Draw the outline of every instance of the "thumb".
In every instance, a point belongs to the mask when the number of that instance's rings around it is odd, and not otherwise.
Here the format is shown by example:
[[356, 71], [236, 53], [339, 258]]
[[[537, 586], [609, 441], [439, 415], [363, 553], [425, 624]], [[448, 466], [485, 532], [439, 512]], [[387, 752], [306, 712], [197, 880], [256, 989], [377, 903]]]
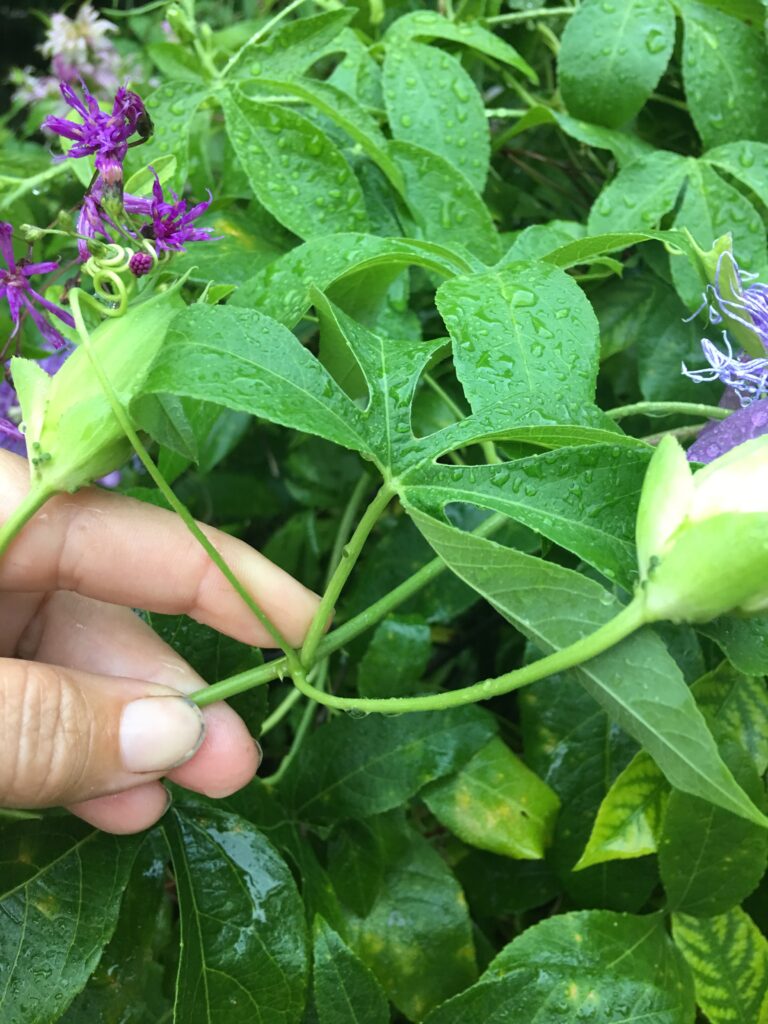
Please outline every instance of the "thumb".
[[205, 728], [200, 710], [175, 690], [156, 684], [94, 675], [45, 664], [0, 658], [0, 806], [29, 808], [74, 803], [134, 787], [158, 777], [192, 757], [202, 742]]

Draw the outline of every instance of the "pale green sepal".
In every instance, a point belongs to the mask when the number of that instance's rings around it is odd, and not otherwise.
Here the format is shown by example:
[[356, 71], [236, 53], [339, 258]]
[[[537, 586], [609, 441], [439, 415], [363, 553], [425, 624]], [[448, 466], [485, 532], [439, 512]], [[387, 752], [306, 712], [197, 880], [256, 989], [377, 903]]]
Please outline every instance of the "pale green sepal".
[[[24, 417], [22, 429], [27, 436], [27, 441], [39, 435], [49, 400], [52, 378], [36, 361], [19, 357], [13, 357], [10, 362], [10, 366], [15, 388]], [[30, 471], [33, 469], [35, 452], [30, 444]]]
[[639, 572], [641, 581], [645, 580], [653, 561], [660, 557], [668, 540], [685, 519], [693, 492], [693, 477], [684, 450], [674, 437], [667, 435], [661, 440], [652, 457], [645, 477], [638, 509], [636, 533]]
[[688, 515], [691, 521], [700, 521], [718, 515], [734, 512], [749, 513], [768, 513], [768, 434], [738, 445], [695, 473], [693, 480], [693, 497]]
[[653, 568], [648, 579], [641, 586], [647, 621], [669, 619], [675, 622], [705, 622], [727, 612], [752, 609], [768, 599], [768, 513], [730, 513], [709, 518], [701, 522], [688, 524], [678, 532], [668, 550]]
[[[99, 381], [86, 345], [80, 345], [50, 381], [45, 407], [41, 415], [39, 378], [35, 378], [35, 387], [19, 393], [29, 452], [34, 455], [30, 462], [33, 483], [52, 491], [71, 491], [115, 469], [130, 454], [130, 447]], [[90, 337], [91, 349], [121, 402], [125, 407], [139, 391], [151, 365], [161, 346], [170, 322], [185, 306], [176, 287], [130, 308], [124, 316], [102, 322]]]

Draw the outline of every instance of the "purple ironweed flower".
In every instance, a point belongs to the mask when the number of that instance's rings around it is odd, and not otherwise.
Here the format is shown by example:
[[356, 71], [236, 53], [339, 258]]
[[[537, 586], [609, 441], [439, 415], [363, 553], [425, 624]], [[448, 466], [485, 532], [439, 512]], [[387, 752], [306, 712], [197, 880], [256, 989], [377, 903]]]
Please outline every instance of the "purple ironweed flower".
[[18, 401], [15, 390], [9, 381], [2, 377], [0, 381], [0, 449], [8, 450], [16, 454], [25, 454], [25, 444], [23, 435], [19, 429], [17, 421], [19, 416]]
[[80, 83], [84, 99], [78, 97], [71, 85], [63, 81], [60, 88], [64, 100], [82, 117], [82, 125], [63, 118], [51, 116], [44, 119], [42, 127], [75, 142], [65, 156], [75, 158], [95, 154], [95, 166], [101, 178], [108, 184], [120, 184], [122, 180], [122, 163], [128, 148], [128, 139], [137, 132], [142, 135], [148, 134], [150, 122], [142, 101], [138, 95], [122, 87], [117, 90], [111, 114], [103, 111], [82, 80]]
[[27, 311], [47, 342], [57, 349], [61, 349], [67, 344], [65, 339], [36, 306], [40, 306], [70, 327], [75, 328], [74, 320], [70, 314], [47, 300], [33, 288], [29, 280], [33, 275], [49, 273], [57, 268], [58, 262], [29, 263], [22, 259], [17, 265], [14, 255], [11, 241], [12, 227], [10, 223], [0, 222], [0, 252], [7, 265], [7, 269], [0, 269], [0, 299], [5, 298], [8, 302], [14, 327], [11, 337], [16, 335], [20, 327], [22, 311]]
[[157, 251], [186, 251], [184, 242], [212, 240], [212, 228], [195, 228], [192, 222], [207, 211], [212, 201], [212, 195], [208, 190], [208, 200], [198, 203], [188, 210], [186, 200], [180, 199], [176, 193], [169, 189], [174, 202], [169, 202], [165, 199], [162, 187], [155, 171], [151, 168], [155, 177], [152, 200], [125, 195], [125, 208], [128, 213], [144, 215], [151, 217], [151, 223], [141, 228], [141, 235], [154, 242]]

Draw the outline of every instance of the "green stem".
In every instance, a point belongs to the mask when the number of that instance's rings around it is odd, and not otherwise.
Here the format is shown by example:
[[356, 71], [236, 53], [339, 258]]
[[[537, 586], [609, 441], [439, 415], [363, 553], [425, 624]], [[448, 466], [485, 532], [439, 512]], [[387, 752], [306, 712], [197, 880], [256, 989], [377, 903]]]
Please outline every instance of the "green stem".
[[535, 19], [562, 16], [569, 16], [574, 14], [577, 8], [570, 6], [568, 7], [557, 7], [533, 9], [533, 10], [500, 15], [489, 17], [484, 19], [485, 25], [500, 25], [517, 23]]
[[365, 542], [378, 519], [394, 495], [394, 489], [386, 482], [369, 505], [349, 541], [342, 551], [342, 558], [333, 573], [308, 631], [301, 653], [301, 663], [305, 667], [314, 663], [320, 641], [341, 592], [359, 557]]
[[70, 292], [70, 305], [82, 343], [90, 359], [97, 377], [114, 413], [115, 417], [150, 476], [171, 507], [180, 517], [190, 531], [241, 598], [283, 651], [292, 670], [299, 665], [297, 653], [235, 575], [183, 503], [178, 499], [170, 486], [154, 463], [130, 421], [108, 378], [96, 357], [80, 307], [80, 300], [83, 295], [79, 288]]
[[[317, 703], [313, 701], [307, 701], [288, 752], [282, 760], [276, 771], [264, 781], [271, 786], [277, 785], [287, 772], [291, 764], [297, 758], [317, 711]], [[324, 691], [328, 673], [328, 663], [326, 659], [319, 667], [318, 684], [316, 688], [320, 692]], [[296, 687], [293, 692], [301, 697], [303, 693]], [[300, 675], [303, 680], [305, 675], [301, 671]]]
[[260, 734], [262, 737], [276, 727], [291, 710], [296, 703], [302, 698], [301, 692], [293, 688], [270, 715], [265, 718], [260, 729]]
[[646, 401], [618, 407], [607, 411], [606, 415], [612, 419], [617, 420], [633, 415], [643, 415], [651, 417], [661, 417], [675, 414], [707, 417], [711, 419], [721, 420], [726, 418], [731, 414], [731, 410], [704, 404], [681, 402], [656, 402]]
[[0, 557], [4, 554], [11, 543], [24, 526], [55, 492], [47, 488], [41, 489], [32, 488], [25, 496], [20, 503], [0, 527]]
[[646, 620], [643, 601], [635, 599], [611, 620], [594, 632], [570, 645], [532, 663], [493, 679], [484, 680], [467, 687], [443, 693], [412, 697], [374, 698], [345, 698], [325, 693], [308, 682], [302, 672], [293, 676], [294, 685], [306, 696], [326, 706], [340, 710], [374, 713], [397, 714], [447, 709], [497, 697], [549, 676], [579, 665], [595, 657], [615, 645], [642, 626]]
[[[371, 628], [388, 614], [413, 596], [448, 568], [441, 558], [435, 558], [373, 604], [322, 639], [317, 650], [317, 659], [325, 658]], [[220, 700], [226, 700], [250, 689], [285, 677], [290, 671], [286, 658], [280, 658], [258, 667], [235, 675], [194, 693], [191, 698], [197, 705], [202, 707]], [[477, 536], [489, 536], [508, 520], [504, 515], [497, 514], [487, 518], [473, 534]]]

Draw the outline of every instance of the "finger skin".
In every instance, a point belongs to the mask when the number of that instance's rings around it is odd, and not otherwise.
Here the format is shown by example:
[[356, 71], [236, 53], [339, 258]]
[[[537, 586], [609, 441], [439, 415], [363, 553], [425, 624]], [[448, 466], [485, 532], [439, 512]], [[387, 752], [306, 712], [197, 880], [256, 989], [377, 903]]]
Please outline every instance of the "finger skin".
[[164, 771], [132, 772], [124, 767], [120, 728], [121, 714], [128, 703], [144, 698], [178, 698], [178, 693], [170, 688], [134, 680], [96, 676], [59, 667], [11, 659], [0, 659], [0, 806], [29, 808], [69, 804], [128, 789], [160, 777]]
[[[74, 495], [59, 495], [51, 499], [12, 542], [0, 563], [0, 591], [35, 592], [65, 590], [117, 604], [171, 614], [183, 613], [249, 644], [274, 647], [274, 641], [175, 513], [102, 490], [88, 487]], [[301, 643], [318, 604], [318, 597], [245, 543], [210, 527], [200, 526], [258, 604], [294, 646]], [[19, 457], [0, 450], [0, 520], [5, 520], [29, 488], [27, 463]]]
[[[64, 668], [159, 683], [188, 694], [205, 686], [203, 679], [139, 617], [127, 609], [60, 591], [44, 600], [29, 601], [27, 610], [35, 613], [16, 637], [15, 647], [3, 649], [0, 653], [24, 659], [58, 664]], [[261, 754], [238, 715], [223, 702], [205, 709], [206, 734], [202, 746], [190, 761], [167, 774], [172, 781], [213, 798], [230, 795], [249, 782], [257, 770]], [[128, 791], [122, 801], [115, 795], [78, 803], [68, 809], [105, 831], [124, 834], [150, 827], [165, 811], [165, 792], [159, 784], [144, 785]], [[19, 600], [17, 595], [0, 595], [0, 621], [4, 624]]]

